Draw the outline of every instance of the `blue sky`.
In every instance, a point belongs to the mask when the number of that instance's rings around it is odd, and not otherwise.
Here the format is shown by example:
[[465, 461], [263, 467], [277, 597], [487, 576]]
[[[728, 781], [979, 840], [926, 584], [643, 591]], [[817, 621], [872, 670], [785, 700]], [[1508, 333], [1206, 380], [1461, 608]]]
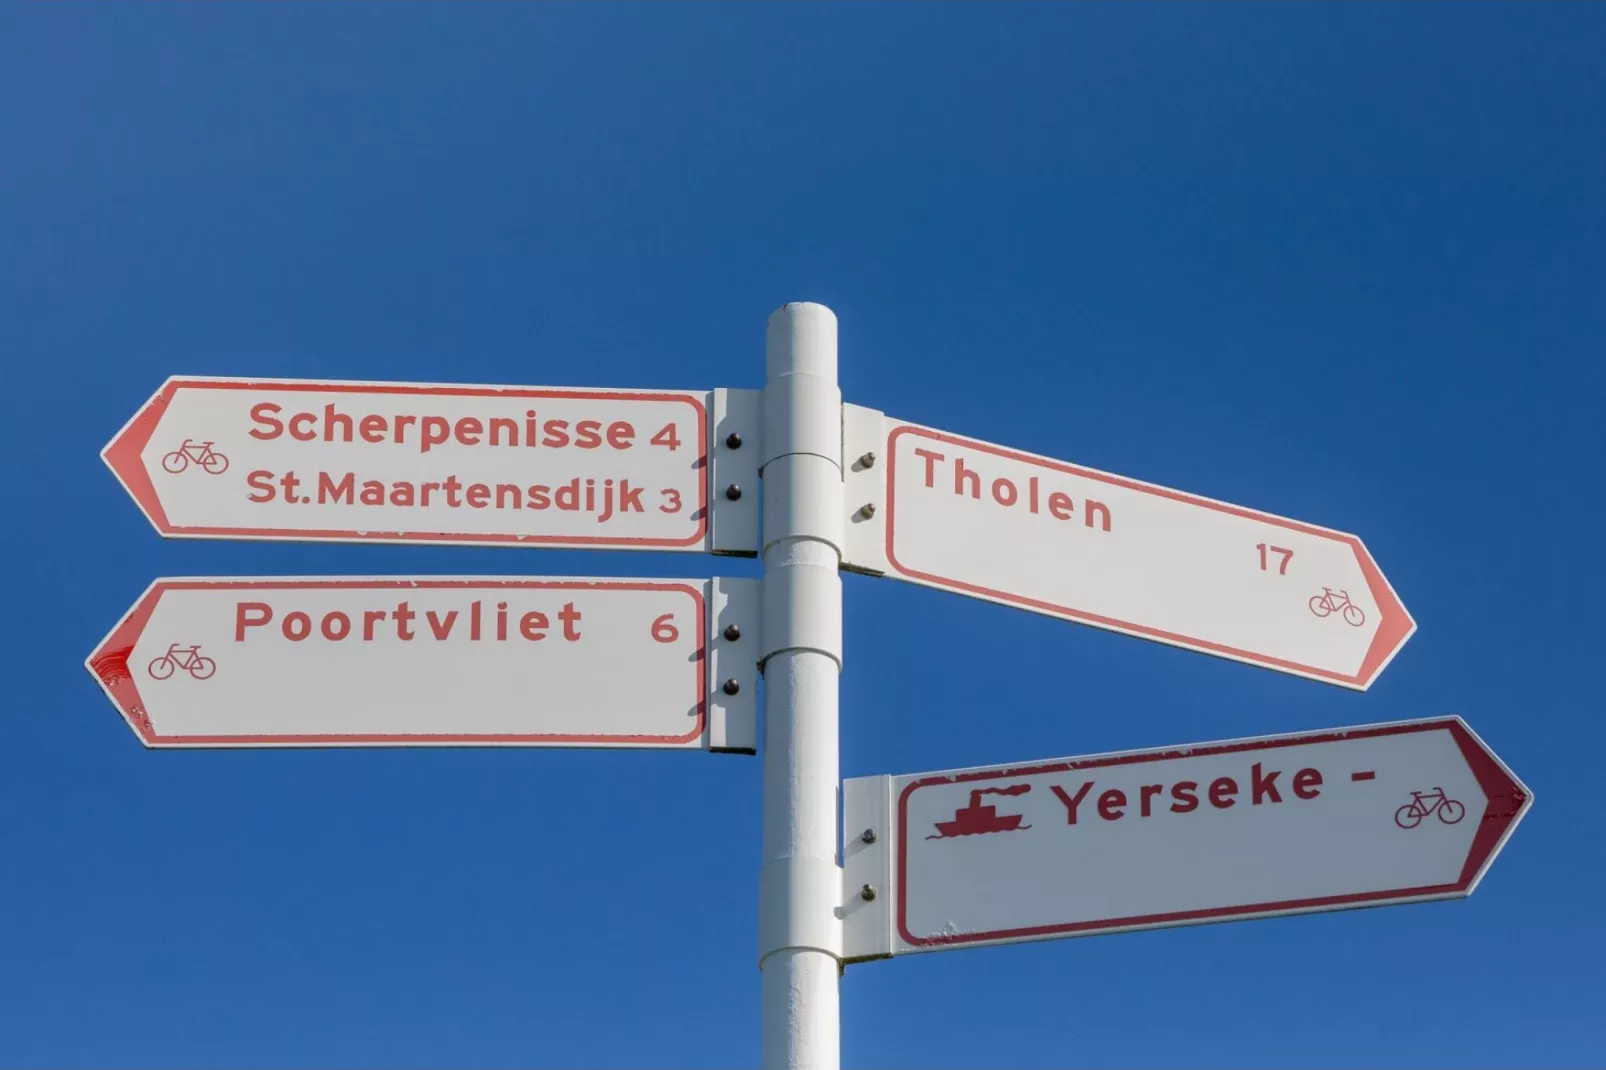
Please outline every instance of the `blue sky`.
[[9, 6], [0, 9], [0, 419], [9, 510], [0, 538], [11, 571], [0, 802], [0, 1064], [79, 1066], [750, 1066], [757, 1058], [756, 895], [759, 765], [752, 757], [584, 751], [145, 752], [80, 667], [84, 656], [154, 576], [315, 574], [756, 575], [753, 562], [680, 555], [161, 541], [100, 463], [98, 449], [170, 373], [697, 389], [761, 385], [764, 318], [785, 300], [821, 300], [839, 313], [844, 396], [906, 419], [1361, 534], [1419, 623], [1419, 632], [1365, 695], [885, 580], [848, 577], [842, 773], [900, 773], [1459, 712], [1534, 790], [1537, 803], [1475, 895], [1465, 901], [928, 955], [849, 968], [842, 987], [845, 1066], [1585, 1066], [1604, 1062], [1600, 670], [1606, 579], [1599, 557], [1606, 313], [1606, 9], [1596, 6]]

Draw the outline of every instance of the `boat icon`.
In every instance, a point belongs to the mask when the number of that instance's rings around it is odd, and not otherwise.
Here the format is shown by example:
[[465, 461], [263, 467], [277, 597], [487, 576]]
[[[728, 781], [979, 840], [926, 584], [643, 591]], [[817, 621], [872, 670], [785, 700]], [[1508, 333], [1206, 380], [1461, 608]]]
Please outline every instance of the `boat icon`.
[[956, 810], [953, 820], [935, 822], [938, 834], [925, 837], [933, 839], [1027, 829], [1032, 826], [1020, 824], [1024, 818], [1023, 814], [999, 815], [996, 806], [981, 804], [981, 797], [985, 795], [1020, 796], [1032, 790], [1028, 782], [1002, 788], [972, 789], [967, 807]]

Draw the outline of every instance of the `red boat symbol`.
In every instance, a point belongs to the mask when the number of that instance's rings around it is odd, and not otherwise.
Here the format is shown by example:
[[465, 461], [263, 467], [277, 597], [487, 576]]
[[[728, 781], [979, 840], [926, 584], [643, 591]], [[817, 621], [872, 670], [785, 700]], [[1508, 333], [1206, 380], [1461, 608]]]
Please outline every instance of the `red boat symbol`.
[[1030, 783], [1023, 783], [1001, 788], [972, 789], [968, 806], [956, 810], [953, 820], [934, 823], [939, 833], [925, 838], [932, 839], [999, 832], [1030, 828], [1031, 826], [1021, 824], [1024, 814], [998, 815], [996, 806], [981, 805], [981, 796], [987, 795], [1019, 796], [1031, 791]]

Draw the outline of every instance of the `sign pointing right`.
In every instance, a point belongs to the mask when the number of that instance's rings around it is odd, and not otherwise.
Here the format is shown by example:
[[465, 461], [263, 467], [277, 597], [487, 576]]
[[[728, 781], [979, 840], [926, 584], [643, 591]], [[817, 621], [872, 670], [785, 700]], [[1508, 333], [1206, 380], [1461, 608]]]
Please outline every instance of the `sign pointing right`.
[[1366, 690], [1413, 632], [1416, 625], [1359, 539], [1352, 535], [883, 417], [878, 411], [845, 408], [847, 537], [843, 565], [1355, 689]]
[[1445, 718], [909, 776], [856, 778], [844, 782], [845, 958], [862, 959], [922, 951], [1462, 897], [1470, 894], [1532, 802], [1531, 794], [1460, 718]]

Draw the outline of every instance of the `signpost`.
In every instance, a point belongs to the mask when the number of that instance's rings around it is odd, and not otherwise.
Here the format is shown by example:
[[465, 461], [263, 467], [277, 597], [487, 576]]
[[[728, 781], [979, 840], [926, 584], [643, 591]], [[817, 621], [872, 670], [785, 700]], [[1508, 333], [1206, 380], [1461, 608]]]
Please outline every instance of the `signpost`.
[[[838, 778], [838, 681], [843, 661], [841, 567], [890, 576], [1364, 691], [1414, 631], [1415, 624], [1357, 537], [904, 422], [840, 401], [835, 315], [803, 302], [769, 317], [765, 389], [684, 392], [171, 378], [103, 451], [104, 460], [163, 536], [696, 551], [763, 557], [763, 580], [456, 578], [161, 579], [154, 583], [86, 661], [91, 673], [148, 748], [466, 745], [578, 746], [757, 751], [757, 675], [765, 675], [762, 868], [758, 880], [763, 1066], [832, 1070], [840, 1064], [839, 980], [843, 963], [927, 950], [1467, 896], [1531, 803], [1530, 794], [1458, 717], [904, 777]], [[841, 786], [846, 847], [838, 859], [837, 787]]]
[[1414, 623], [1358, 537], [883, 417], [879, 412], [848, 406], [849, 457], [858, 457], [845, 484], [850, 522], [843, 565], [1348, 687], [1365, 690], [1414, 631]]
[[844, 781], [846, 922], [843, 955], [850, 960], [944, 949], [1469, 896], [1532, 801], [1529, 792], [1459, 717], [1445, 718], [912, 776], [859, 778]]
[[140, 740], [150, 747], [277, 747], [373, 745], [496, 745], [754, 749], [758, 596], [756, 581], [433, 578], [165, 579], [154, 582], [86, 663]]
[[757, 547], [756, 448], [741, 449], [742, 437], [757, 438], [758, 391], [663, 392], [172, 378], [105, 448], [102, 456], [160, 533], [180, 537], [486, 544], [756, 553]]

